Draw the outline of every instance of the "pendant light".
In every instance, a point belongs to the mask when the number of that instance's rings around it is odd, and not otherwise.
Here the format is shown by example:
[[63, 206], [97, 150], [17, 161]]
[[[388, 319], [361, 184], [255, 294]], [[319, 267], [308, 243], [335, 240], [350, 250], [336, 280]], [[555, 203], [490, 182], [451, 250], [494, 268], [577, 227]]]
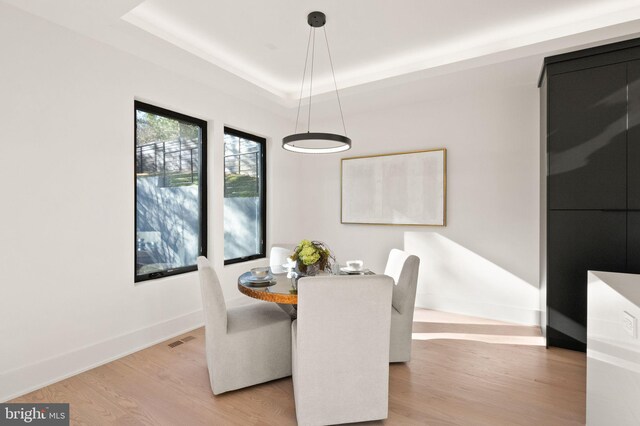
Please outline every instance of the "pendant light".
[[[333, 153], [345, 151], [351, 148], [351, 139], [346, 136], [346, 129], [336, 82], [325, 26], [326, 20], [325, 14], [318, 11], [309, 13], [307, 21], [310, 26], [308, 43], [299, 102], [295, 128], [294, 133], [283, 138], [283, 148], [287, 150], [295, 152], [315, 154], [322, 153]], [[322, 28], [326, 44], [337, 98], [341, 116], [344, 135], [310, 131], [312, 90], [315, 44], [316, 28]], [[308, 127], [306, 132], [302, 133], [298, 133], [298, 125], [300, 114], [304, 85], [310, 46], [311, 48], [311, 67], [309, 89]]]

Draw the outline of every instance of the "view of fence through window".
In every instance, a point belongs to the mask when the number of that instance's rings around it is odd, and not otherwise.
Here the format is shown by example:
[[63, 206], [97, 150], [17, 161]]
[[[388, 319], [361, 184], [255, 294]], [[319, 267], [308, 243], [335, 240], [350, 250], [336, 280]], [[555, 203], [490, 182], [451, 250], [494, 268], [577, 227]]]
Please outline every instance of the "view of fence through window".
[[264, 256], [264, 224], [265, 220], [264, 179], [264, 139], [225, 127], [224, 143], [225, 147], [224, 163], [225, 169], [224, 198], [224, 258], [226, 263]]
[[206, 133], [206, 123], [196, 119], [140, 103], [136, 104], [136, 280], [153, 278], [171, 273], [195, 269], [197, 257], [201, 254], [200, 233], [200, 217], [203, 211], [200, 200], [200, 187], [202, 176], [200, 155], [203, 145], [203, 137]]

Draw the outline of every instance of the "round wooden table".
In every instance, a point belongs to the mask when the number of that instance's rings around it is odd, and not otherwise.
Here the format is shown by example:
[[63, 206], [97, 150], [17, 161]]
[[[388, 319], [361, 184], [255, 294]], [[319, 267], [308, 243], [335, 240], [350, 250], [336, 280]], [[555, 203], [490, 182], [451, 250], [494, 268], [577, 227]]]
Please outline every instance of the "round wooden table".
[[[273, 281], [275, 284], [268, 287], [260, 287], [253, 284], [247, 279], [251, 276], [251, 272], [246, 272], [239, 276], [238, 281], [238, 288], [241, 293], [253, 298], [276, 303], [283, 305], [297, 305], [298, 301], [297, 292], [293, 287], [293, 280], [287, 277], [287, 273], [276, 273], [272, 271]], [[363, 274], [370, 275], [375, 274], [367, 269]], [[345, 273], [340, 273], [340, 275], [349, 275]]]
[[246, 272], [238, 277], [238, 288], [240, 292], [250, 297], [275, 303], [293, 305], [297, 304], [297, 293], [293, 288], [292, 280], [287, 277], [287, 273], [272, 273], [275, 284], [268, 287], [259, 287], [253, 284], [247, 279], [251, 276], [251, 272]]

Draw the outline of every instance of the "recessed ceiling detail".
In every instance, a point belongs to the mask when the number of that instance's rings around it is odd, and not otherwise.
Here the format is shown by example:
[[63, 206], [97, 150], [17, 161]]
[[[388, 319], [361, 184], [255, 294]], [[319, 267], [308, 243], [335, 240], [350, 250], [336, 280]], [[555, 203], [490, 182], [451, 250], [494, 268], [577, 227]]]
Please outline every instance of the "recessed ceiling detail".
[[[308, 27], [305, 18], [309, 12], [320, 9], [328, 15], [327, 28], [338, 88], [345, 101], [343, 105], [348, 114], [390, 102], [411, 102], [442, 95], [462, 87], [477, 88], [482, 74], [481, 86], [525, 84], [535, 88], [543, 57], [640, 36], [640, 0], [404, 0], [396, 2], [385, 0], [268, 0], [180, 0], [86, 0], [0, 0], [4, 3], [55, 23], [226, 94], [289, 117], [299, 103], [300, 77], [303, 71], [299, 58], [304, 57]], [[333, 83], [326, 53], [320, 50], [317, 57], [319, 66], [314, 68], [314, 111], [319, 111], [323, 104], [331, 104], [330, 113], [334, 111]]]
[[[406, 0], [399, 2], [360, 0], [343, 1], [329, 0], [320, 4], [329, 17], [326, 24], [333, 40], [345, 41], [331, 47], [335, 62], [341, 66], [335, 70], [339, 89], [361, 85], [453, 63], [525, 47], [552, 40], [640, 19], [640, 0], [538, 0], [534, 2], [505, 0], [459, 0], [443, 2], [419, 0]], [[222, 1], [186, 0], [179, 2], [168, 0], [146, 0], [121, 18], [126, 21], [284, 99], [297, 99], [299, 90], [300, 65], [297, 60], [304, 55], [304, 42], [308, 29], [304, 18], [319, 2], [307, 1], [275, 0], [260, 2], [246, 0]], [[330, 68], [314, 69], [314, 93], [323, 93], [334, 90]]]

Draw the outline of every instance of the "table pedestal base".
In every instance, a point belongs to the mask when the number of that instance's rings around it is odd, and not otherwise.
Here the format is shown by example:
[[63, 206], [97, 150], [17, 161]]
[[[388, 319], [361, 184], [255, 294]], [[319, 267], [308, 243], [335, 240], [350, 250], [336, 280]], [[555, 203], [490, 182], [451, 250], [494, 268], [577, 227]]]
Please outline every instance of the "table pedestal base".
[[292, 320], [297, 318], [297, 305], [293, 304], [284, 304], [278, 303], [278, 306], [286, 313], [291, 316]]

